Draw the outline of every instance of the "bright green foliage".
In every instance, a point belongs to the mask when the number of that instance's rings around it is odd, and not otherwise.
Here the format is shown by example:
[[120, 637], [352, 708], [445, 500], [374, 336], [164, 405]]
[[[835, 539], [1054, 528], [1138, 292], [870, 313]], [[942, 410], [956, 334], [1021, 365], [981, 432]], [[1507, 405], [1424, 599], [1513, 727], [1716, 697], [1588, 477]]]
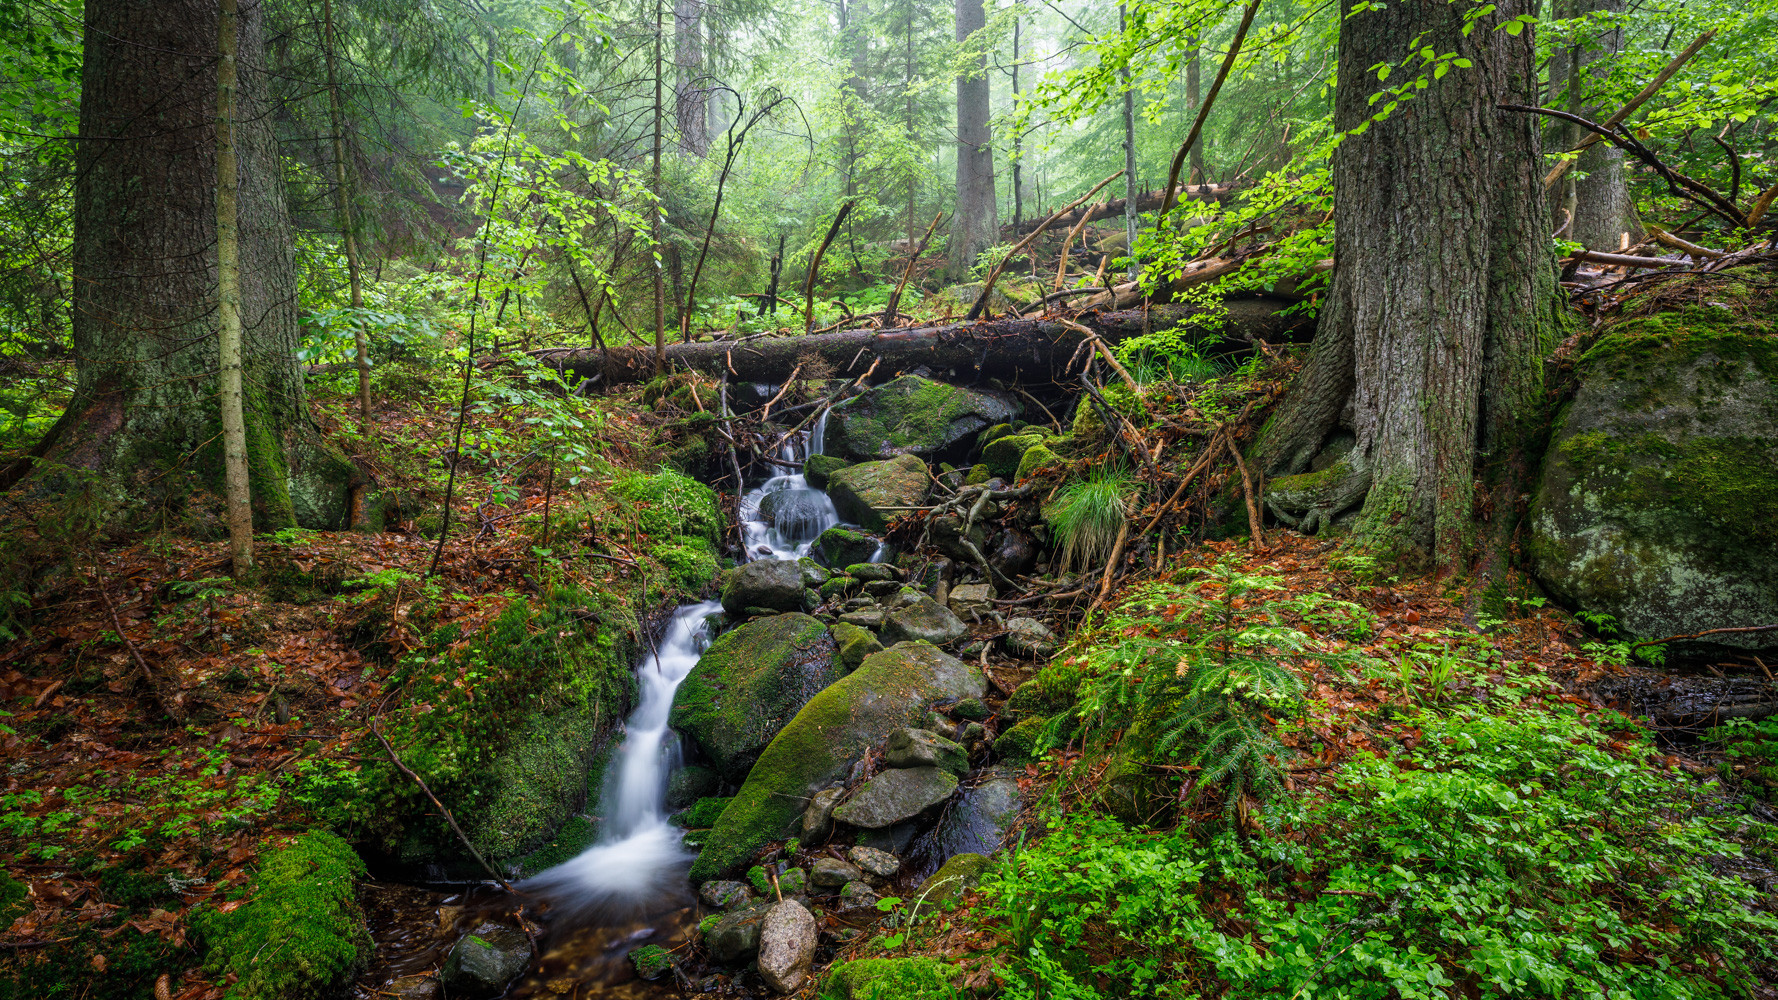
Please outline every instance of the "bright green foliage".
[[756, 865], [748, 869], [746, 875], [749, 883], [761, 896], [770, 896], [773, 892], [769, 877], [764, 867]]
[[700, 537], [676, 536], [669, 542], [658, 545], [649, 550], [649, 555], [665, 566], [674, 586], [688, 594], [697, 594], [708, 588], [715, 579], [720, 568], [715, 549], [707, 539]]
[[640, 978], [651, 980], [657, 978], [668, 970], [673, 964], [671, 954], [664, 948], [658, 945], [646, 945], [631, 952], [628, 957]]
[[1723, 766], [1725, 772], [1738, 773], [1742, 776], [1745, 788], [1772, 801], [1778, 801], [1778, 719], [1768, 718], [1757, 722], [1745, 719], [1733, 719], [1708, 731], [1707, 738], [1721, 743], [1725, 758]]
[[711, 797], [700, 799], [677, 819], [681, 825], [691, 829], [705, 829], [712, 826], [730, 801], [730, 797]]
[[239, 977], [227, 994], [233, 1000], [303, 1000], [331, 995], [365, 967], [372, 949], [362, 913], [354, 898], [354, 880], [364, 874], [363, 864], [344, 841], [325, 831], [310, 831], [270, 855], [254, 881], [248, 903], [231, 912], [207, 911], [196, 920], [211, 949], [206, 966], [213, 974]]
[[1646, 741], [1625, 748], [1622, 736], [1543, 707], [1416, 716], [1423, 740], [1395, 761], [1366, 755], [1348, 766], [1328, 793], [1303, 805], [1290, 838], [1245, 840], [1229, 830], [1208, 839], [1188, 828], [1142, 838], [1115, 821], [1077, 816], [1055, 819], [1049, 836], [1015, 858], [989, 886], [1019, 956], [1008, 997], [1159, 997], [1178, 982], [1233, 1000], [1281, 997], [1717, 997], [1738, 993], [1778, 943], [1778, 919], [1751, 909], [1756, 895], [1745, 883], [1715, 872], [1714, 859], [1739, 853], [1724, 824], [1694, 802], [1687, 782], [1662, 772]]
[[655, 474], [630, 473], [620, 476], [611, 487], [611, 494], [632, 504], [636, 522], [642, 533], [662, 540], [678, 536], [702, 537], [713, 544], [719, 541], [723, 523], [721, 511], [713, 490], [678, 471], [663, 469]]
[[948, 1000], [958, 994], [949, 981], [955, 969], [933, 957], [858, 959], [834, 965], [821, 987], [820, 1000]]
[[1051, 530], [1060, 545], [1062, 569], [1087, 570], [1108, 557], [1119, 530], [1127, 520], [1127, 496], [1132, 488], [1132, 479], [1127, 471], [1100, 466], [1091, 471], [1087, 478], [1067, 483], [1043, 512]]

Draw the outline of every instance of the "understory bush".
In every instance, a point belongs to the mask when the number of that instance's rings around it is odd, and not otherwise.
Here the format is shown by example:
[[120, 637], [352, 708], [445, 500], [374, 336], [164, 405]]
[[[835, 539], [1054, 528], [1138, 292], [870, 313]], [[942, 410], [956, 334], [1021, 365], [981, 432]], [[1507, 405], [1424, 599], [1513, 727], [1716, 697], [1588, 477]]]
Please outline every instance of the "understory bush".
[[1087, 478], [1068, 482], [1043, 513], [1059, 546], [1062, 570], [1087, 570], [1107, 558], [1119, 532], [1127, 520], [1126, 496], [1132, 488], [1133, 481], [1128, 471], [1102, 467], [1092, 471]]
[[1692, 783], [1664, 771], [1647, 740], [1598, 727], [1572, 709], [1547, 707], [1422, 711], [1408, 720], [1421, 738], [1393, 760], [1364, 754], [1341, 770], [1332, 787], [1296, 804], [1280, 828], [1250, 837], [1229, 826], [1207, 835], [1186, 827], [1148, 834], [1107, 818], [1077, 814], [1053, 818], [1048, 836], [1004, 865], [986, 890], [1013, 947], [1006, 996], [1053, 1000], [1106, 997], [1377, 998], [1611, 997], [1671, 1000], [1744, 995], [1778, 942], [1778, 920], [1755, 909], [1756, 891], [1713, 867], [1713, 861], [1740, 854], [1724, 820], [1711, 815]]

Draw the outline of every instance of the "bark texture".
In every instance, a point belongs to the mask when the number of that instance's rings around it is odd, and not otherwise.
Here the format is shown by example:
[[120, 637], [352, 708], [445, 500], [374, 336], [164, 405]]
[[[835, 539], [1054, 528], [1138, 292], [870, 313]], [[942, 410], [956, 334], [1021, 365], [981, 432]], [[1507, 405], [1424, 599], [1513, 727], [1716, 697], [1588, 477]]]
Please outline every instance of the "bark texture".
[[[40, 481], [53, 490], [73, 470], [95, 474], [98, 482], [118, 489], [127, 508], [150, 504], [177, 516], [191, 479], [215, 491], [222, 485], [222, 450], [219, 443], [216, 119], [219, 4], [214, 0], [146, 4], [119, 0], [90, 0], [85, 7], [85, 44], [75, 211], [73, 340], [78, 383], [67, 410], [36, 451], [50, 463]], [[337, 528], [345, 515], [352, 465], [320, 441], [307, 410], [297, 350], [294, 250], [282, 188], [280, 163], [265, 104], [261, 8], [251, 4], [239, 16], [240, 75], [234, 136], [238, 157], [239, 287], [247, 449], [256, 523], [261, 530], [293, 524]]]
[[1505, 0], [1465, 38], [1461, 8], [1438, 0], [1403, 0], [1342, 22], [1335, 124], [1344, 131], [1362, 125], [1377, 109], [1375, 64], [1401, 62], [1423, 45], [1470, 59], [1474, 68], [1452, 72], [1340, 147], [1334, 158], [1335, 220], [1334, 280], [1307, 366], [1258, 445], [1259, 458], [1273, 482], [1267, 502], [1282, 519], [1323, 523], [1356, 497], [1363, 497], [1358, 533], [1384, 551], [1428, 557], [1445, 568], [1465, 565], [1473, 552], [1478, 466], [1510, 458], [1540, 397], [1542, 357], [1560, 326], [1560, 307], [1548, 242], [1535, 124], [1493, 107], [1536, 93], [1532, 31], [1512, 36], [1495, 26], [1536, 7], [1527, 0]]
[[[949, 244], [950, 265], [953, 273], [962, 279], [974, 265], [980, 252], [998, 241], [997, 207], [990, 128], [990, 87], [984, 59], [979, 60], [968, 75], [957, 77], [957, 139], [956, 204]], [[955, 11], [956, 37], [960, 43], [985, 26], [984, 0], [957, 0]]]
[[[1558, 227], [1571, 218], [1565, 236], [1591, 249], [1610, 252], [1641, 241], [1643, 232], [1627, 188], [1623, 151], [1610, 143], [1596, 143], [1583, 153], [1561, 180], [1554, 226]], [[1550, 78], [1557, 97], [1553, 105], [1598, 122], [1617, 109], [1601, 107], [1595, 95], [1604, 73], [1623, 48], [1623, 33], [1620, 28], [1583, 34], [1574, 45], [1556, 48], [1550, 59]], [[1562, 20], [1599, 12], [1617, 13], [1623, 9], [1623, 0], [1558, 0], [1554, 15]], [[1591, 134], [1577, 125], [1559, 122], [1552, 132], [1555, 150], [1571, 149]]]

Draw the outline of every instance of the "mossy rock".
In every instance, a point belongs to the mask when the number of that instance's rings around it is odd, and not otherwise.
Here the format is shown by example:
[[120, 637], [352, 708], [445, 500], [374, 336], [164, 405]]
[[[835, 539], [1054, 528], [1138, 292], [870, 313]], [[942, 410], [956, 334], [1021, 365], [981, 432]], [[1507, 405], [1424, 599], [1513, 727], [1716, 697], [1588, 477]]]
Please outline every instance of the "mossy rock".
[[902, 455], [889, 460], [864, 462], [833, 473], [829, 481], [828, 491], [838, 515], [873, 532], [883, 531], [890, 520], [903, 516], [908, 508], [920, 506], [926, 497], [930, 477], [924, 461], [911, 455]]
[[1083, 674], [1082, 669], [1063, 660], [1052, 660], [1035, 675], [1020, 685], [1006, 703], [1006, 713], [1016, 717], [1035, 714], [1052, 715], [1074, 706]]
[[839, 963], [833, 966], [821, 987], [820, 1000], [953, 1000], [959, 993], [949, 982], [957, 972], [955, 967], [929, 957], [860, 959]]
[[731, 800], [731, 797], [713, 797], [701, 799], [677, 817], [679, 824], [689, 829], [708, 829], [713, 825]]
[[987, 483], [993, 476], [987, 465], [983, 464], [976, 464], [970, 470], [964, 479], [964, 485], [969, 486], [981, 485]]
[[992, 475], [1004, 478], [1012, 478], [1019, 468], [1024, 455], [1031, 448], [1041, 446], [1044, 439], [1041, 435], [1020, 433], [1002, 437], [987, 445], [982, 452], [982, 463], [986, 465]]
[[881, 546], [880, 540], [872, 535], [845, 527], [835, 527], [826, 530], [817, 538], [813, 550], [829, 567], [841, 567], [868, 562], [877, 552]]
[[1027, 449], [1024, 453], [1014, 474], [1014, 481], [1020, 481], [1045, 469], [1057, 467], [1062, 464], [1062, 459], [1044, 443], [1038, 443]]
[[678, 471], [663, 469], [655, 474], [630, 473], [620, 476], [610, 487], [610, 494], [631, 504], [642, 532], [654, 539], [665, 540], [680, 536], [699, 537], [713, 544], [720, 541], [723, 519], [717, 496], [709, 487]]
[[1030, 762], [1044, 749], [1043, 742], [1044, 729], [1049, 720], [1042, 716], [1031, 716], [1021, 720], [997, 738], [994, 744], [994, 752], [1004, 762], [1011, 764], [1021, 764]]
[[720, 791], [722, 784], [721, 776], [712, 769], [699, 765], [689, 765], [674, 772], [669, 779], [665, 805], [670, 809], [678, 809], [687, 807], [702, 799], [714, 796]]
[[1084, 395], [1079, 398], [1068, 436], [1080, 444], [1088, 447], [1102, 445], [1110, 440], [1110, 434], [1097, 408], [1091, 399]]
[[955, 899], [978, 884], [984, 875], [992, 866], [991, 860], [984, 855], [973, 853], [960, 853], [947, 860], [940, 869], [924, 881], [914, 895], [932, 905], [939, 905]]
[[870, 654], [881, 651], [884, 647], [874, 633], [860, 626], [845, 622], [837, 622], [829, 626], [830, 632], [838, 646], [837, 661], [842, 672], [849, 673], [858, 668]]
[[648, 554], [665, 568], [673, 585], [686, 595], [698, 595], [708, 590], [720, 571], [720, 566], [715, 548], [707, 539], [701, 537], [677, 536], [669, 541], [650, 547]]
[[836, 454], [862, 460], [887, 459], [900, 455], [931, 457], [967, 450], [977, 434], [985, 428], [1008, 420], [1022, 411], [1018, 402], [1004, 394], [961, 388], [914, 375], [904, 375], [834, 406], [828, 427], [828, 448]]
[[210, 908], [199, 912], [194, 921], [210, 947], [205, 967], [215, 975], [236, 977], [227, 995], [242, 1000], [288, 1000], [323, 997], [344, 989], [368, 964], [372, 948], [363, 913], [355, 899], [354, 881], [364, 875], [364, 865], [342, 839], [325, 831], [313, 831], [272, 852], [253, 880], [248, 903], [226, 914]]
[[718, 877], [747, 862], [763, 845], [789, 834], [804, 813], [807, 797], [847, 772], [854, 761], [883, 742], [894, 729], [921, 722], [929, 705], [984, 695], [986, 682], [980, 671], [926, 644], [905, 643], [867, 656], [860, 667], [811, 698], [762, 753], [735, 798], [711, 832], [689, 875], [695, 883]]
[[[1557, 599], [1578, 610], [1612, 615], [1625, 635], [1660, 636], [1778, 620], [1778, 518], [1778, 341], [1775, 321], [1740, 319], [1719, 307], [1693, 306], [1619, 324], [1584, 355], [1579, 367], [1579, 389], [1558, 418], [1531, 513], [1530, 555], [1536, 576]], [[1756, 649], [1778, 646], [1774, 634], [1715, 637], [1720, 645]]]
[[809, 456], [804, 463], [803, 475], [810, 486], [817, 489], [825, 489], [831, 474], [848, 466], [849, 462], [843, 458], [823, 454]]
[[793, 613], [752, 620], [718, 637], [677, 690], [670, 718], [673, 728], [689, 739], [726, 780], [741, 783], [762, 751], [809, 699], [842, 676], [834, 661], [836, 646], [822, 622], [803, 614]]

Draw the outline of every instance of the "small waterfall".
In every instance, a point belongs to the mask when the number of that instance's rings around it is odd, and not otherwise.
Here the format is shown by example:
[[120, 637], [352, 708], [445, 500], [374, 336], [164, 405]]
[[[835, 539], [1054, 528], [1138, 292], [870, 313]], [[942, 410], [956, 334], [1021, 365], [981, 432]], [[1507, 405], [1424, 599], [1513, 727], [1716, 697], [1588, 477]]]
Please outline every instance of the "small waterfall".
[[[607, 772], [601, 807], [603, 822], [598, 842], [577, 857], [522, 883], [522, 887], [552, 900], [557, 912], [603, 917], [628, 916], [654, 909], [685, 892], [683, 873], [693, 856], [681, 843], [682, 832], [667, 821], [664, 804], [667, 781], [682, 762], [679, 738], [667, 725], [677, 687], [694, 668], [711, 639], [708, 619], [722, 610], [718, 602], [708, 601], [677, 608], [656, 651], [644, 656], [637, 667], [639, 702], [626, 724], [625, 739]], [[822, 412], [807, 431], [790, 435], [775, 457], [790, 473], [776, 474], [743, 496], [738, 504], [745, 561], [760, 558], [794, 559], [808, 554], [816, 537], [840, 521], [826, 493], [809, 488], [801, 469], [808, 456], [822, 453], [827, 413]]]

